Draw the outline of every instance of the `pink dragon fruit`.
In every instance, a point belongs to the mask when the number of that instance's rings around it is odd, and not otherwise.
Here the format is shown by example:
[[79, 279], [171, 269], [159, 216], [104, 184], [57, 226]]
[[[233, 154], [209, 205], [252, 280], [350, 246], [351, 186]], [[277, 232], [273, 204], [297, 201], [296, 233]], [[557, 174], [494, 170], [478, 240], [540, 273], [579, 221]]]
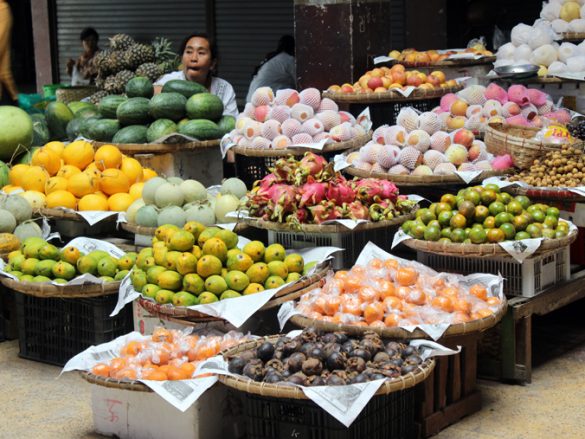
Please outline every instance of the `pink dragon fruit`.
[[283, 222], [284, 214], [291, 213], [295, 210], [297, 203], [297, 193], [295, 187], [287, 184], [276, 184], [270, 187], [270, 198], [275, 207], [273, 212], [272, 219], [278, 219], [279, 222]]
[[313, 222], [316, 224], [320, 224], [325, 221], [337, 219], [341, 218], [341, 210], [336, 208], [335, 204], [327, 201], [323, 201], [317, 205], [309, 207], [310, 212], [313, 217]]
[[276, 176], [278, 181], [283, 181], [291, 183], [295, 182], [295, 175], [298, 168], [298, 162], [294, 159], [291, 155], [288, 159], [281, 158], [275, 162], [274, 167], [269, 170]]
[[529, 105], [530, 101], [529, 96], [527, 92], [527, 89], [524, 85], [516, 84], [509, 87], [508, 92], [508, 100], [514, 102], [521, 106]]
[[548, 95], [540, 90], [531, 88], [530, 87], [527, 91], [527, 92], [530, 102], [531, 103], [538, 107], [543, 105], [547, 103]]
[[318, 204], [326, 198], [326, 192], [328, 189], [328, 184], [312, 181], [306, 183], [301, 187], [300, 191], [301, 195], [301, 199], [299, 205], [301, 207], [308, 205], [310, 206]]
[[359, 200], [366, 204], [380, 201], [384, 199], [395, 200], [398, 194], [396, 186], [389, 181], [370, 178], [366, 178], [358, 181], [355, 188], [358, 201]]
[[531, 123], [524, 115], [521, 114], [510, 117], [508, 117], [505, 122], [511, 125], [516, 125], [518, 126], [529, 127], [533, 125]]
[[344, 178], [340, 177], [334, 181], [330, 181], [327, 186], [326, 198], [331, 201], [338, 205], [342, 205], [344, 203], [352, 203], [355, 199], [355, 193], [353, 189], [349, 186]]
[[290, 222], [307, 223], [309, 220], [310, 214], [308, 209], [304, 208], [300, 208], [295, 211], [293, 215], [289, 216]]
[[492, 162], [492, 168], [495, 170], [505, 170], [511, 168], [513, 165], [513, 161], [510, 155], [506, 154], [507, 155], [497, 156]]
[[295, 183], [299, 185], [303, 183], [309, 176], [317, 177], [324, 169], [328, 162], [324, 157], [315, 154], [311, 152], [307, 152], [298, 164], [298, 167], [295, 173]]
[[494, 83], [490, 83], [486, 89], [484, 93], [487, 100], [492, 99], [498, 101], [502, 104], [506, 103], [508, 100], [508, 95], [506, 91], [501, 87]]
[[365, 206], [359, 201], [354, 201], [346, 206], [347, 216], [351, 219], [358, 220], [362, 219], [365, 220], [369, 219], [369, 209]]

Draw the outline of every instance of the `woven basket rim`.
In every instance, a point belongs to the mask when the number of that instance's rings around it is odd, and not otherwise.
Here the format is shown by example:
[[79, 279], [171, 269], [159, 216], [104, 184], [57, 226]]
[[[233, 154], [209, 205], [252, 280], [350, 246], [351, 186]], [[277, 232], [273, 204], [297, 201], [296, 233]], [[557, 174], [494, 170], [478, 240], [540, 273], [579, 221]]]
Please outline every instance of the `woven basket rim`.
[[[415, 239], [407, 239], [402, 242], [410, 248], [419, 251], [436, 254], [450, 256], [458, 256], [463, 257], [467, 256], [476, 258], [491, 257], [495, 256], [504, 258], [515, 259], [497, 243], [477, 244], [447, 243], [435, 241], [427, 241]], [[562, 238], [548, 239], [544, 239], [539, 248], [530, 256], [535, 256], [567, 246], [571, 244], [576, 239], [578, 234], [577, 230], [572, 230], [568, 235]]]
[[[433, 340], [428, 334], [418, 327], [414, 331], [409, 331], [400, 327], [379, 328], [377, 327], [366, 327], [333, 323], [309, 318], [303, 315], [295, 315], [289, 320], [294, 324], [302, 328], [311, 327], [322, 330], [329, 331], [339, 331], [354, 335], [361, 335], [368, 331], [375, 332], [383, 338], [392, 338], [404, 340], [421, 339]], [[476, 320], [455, 324], [451, 324], [442, 335], [440, 339], [482, 332], [494, 326], [502, 319], [506, 312], [507, 308], [507, 301], [505, 297], [496, 311], [496, 312], [486, 317]]]
[[406, 97], [397, 92], [393, 91], [365, 93], [346, 93], [327, 91], [323, 91], [323, 98], [328, 98], [337, 102], [354, 103], [358, 104], [377, 103], [408, 102], [412, 101], [432, 99], [440, 98], [446, 94], [461, 91], [464, 87], [461, 83], [456, 86], [430, 90], [423, 89], [421, 92], [418, 88], [410, 96]]
[[573, 41], [577, 41], [585, 40], [585, 32], [565, 32], [561, 33], [561, 38], [563, 41], [567, 41], [571, 40]]
[[496, 59], [496, 55], [492, 56], [485, 56], [479, 59], [462, 58], [460, 59], [446, 59], [442, 61], [435, 63], [407, 63], [401, 61], [397, 63], [402, 65], [407, 68], [430, 68], [453, 67], [459, 67], [479, 65], [487, 65], [492, 64]]
[[[259, 383], [243, 377], [237, 377], [226, 375], [218, 375], [218, 380], [227, 386], [247, 393], [277, 398], [300, 399], [305, 400], [309, 399], [299, 387], [277, 384]], [[380, 387], [374, 395], [383, 395], [413, 387], [427, 378], [433, 370], [436, 362], [430, 357], [417, 367], [416, 371], [400, 377], [392, 379], [387, 379]], [[256, 340], [243, 342], [225, 350], [222, 353], [225, 358], [243, 351], [255, 348], [265, 341], [275, 342], [281, 335], [260, 338]]]
[[[42, 216], [49, 217], [55, 219], [60, 219], [65, 220], [76, 221], [86, 223], [88, 222], [79, 214], [79, 211], [71, 212], [66, 211], [58, 208], [42, 208], [38, 210]], [[116, 213], [105, 218], [99, 221], [102, 222], [117, 222], [117, 211]]]
[[121, 380], [107, 377], [98, 376], [88, 371], [80, 371], [81, 376], [86, 382], [108, 388], [141, 392], [153, 393], [153, 390], [138, 380], [129, 380], [125, 379]]
[[236, 154], [251, 157], [282, 157], [291, 155], [295, 156], [299, 156], [303, 155], [307, 152], [312, 152], [319, 154], [331, 152], [344, 151], [360, 147], [366, 144], [371, 139], [372, 133], [371, 131], [348, 141], [331, 143], [325, 145], [322, 150], [318, 150], [309, 148], [293, 148], [271, 149], [245, 148], [236, 146], [230, 149], [232, 151]]
[[[121, 228], [126, 231], [137, 235], [150, 236], [154, 236], [155, 232], [158, 227], [150, 227], [140, 226], [134, 223], [126, 222], [121, 222], [120, 225]], [[243, 231], [247, 229], [248, 225], [241, 222], [238, 222], [233, 230], [234, 233], [238, 233]]]
[[0, 282], [9, 289], [27, 295], [40, 298], [87, 298], [98, 297], [117, 294], [122, 281], [107, 282], [102, 284], [90, 283], [86, 283], [79, 285], [56, 285], [48, 283], [44, 283], [16, 281], [7, 277], [1, 277]]
[[124, 154], [160, 154], [191, 150], [207, 149], [212, 148], [219, 147], [221, 139], [213, 139], [215, 140], [198, 141], [194, 141], [182, 143], [157, 144], [153, 143], [139, 144], [126, 144], [107, 142], [91, 141], [95, 149], [103, 145], [114, 145]]
[[556, 201], [560, 199], [567, 201], [585, 201], [585, 196], [572, 192], [568, 188], [552, 187], [534, 187], [510, 186], [505, 188], [505, 191], [515, 195], [525, 195], [531, 198], [546, 199], [549, 195], [551, 201]]

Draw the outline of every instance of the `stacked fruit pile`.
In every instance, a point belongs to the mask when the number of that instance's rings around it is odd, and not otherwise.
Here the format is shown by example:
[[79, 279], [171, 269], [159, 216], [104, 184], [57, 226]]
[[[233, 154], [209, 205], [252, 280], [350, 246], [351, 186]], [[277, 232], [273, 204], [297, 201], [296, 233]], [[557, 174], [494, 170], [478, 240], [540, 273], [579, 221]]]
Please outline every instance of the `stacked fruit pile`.
[[24, 190], [16, 194], [27, 200], [33, 209], [62, 207], [82, 211], [124, 211], [137, 199], [141, 197], [144, 182], [157, 175], [153, 170], [142, 167], [136, 159], [124, 155], [114, 145], [104, 145], [95, 150], [89, 142], [79, 140], [66, 145], [56, 141], [34, 151], [30, 164], [18, 164], [12, 167], [9, 174], [10, 185], [1, 189], [7, 193]]
[[352, 84], [346, 83], [342, 85], [333, 85], [328, 88], [328, 91], [346, 93], [363, 93], [384, 92], [391, 91], [395, 89], [403, 89], [410, 86], [415, 87], [419, 90], [432, 90], [444, 88], [456, 87], [458, 83], [454, 80], [446, 80], [445, 74], [441, 71], [434, 71], [428, 75], [416, 70], [408, 70], [401, 64], [396, 64], [390, 68], [386, 67], [375, 68], [362, 75], [356, 83]]
[[13, 234], [21, 241], [27, 237], [32, 236], [42, 236], [42, 230], [35, 222], [31, 220], [33, 212], [32, 208], [25, 198], [17, 195], [0, 195], [0, 233], [8, 233]]
[[453, 276], [448, 276], [424, 269], [418, 264], [402, 264], [394, 258], [383, 260], [375, 258], [370, 261], [364, 266], [357, 265], [348, 271], [340, 271], [328, 279], [326, 284], [301, 297], [297, 310], [307, 317], [323, 321], [349, 325], [377, 327], [390, 327], [445, 323], [454, 324], [468, 322], [492, 315], [501, 305], [501, 300], [488, 291], [485, 285], [476, 283], [471, 285]]
[[510, 240], [519, 240], [533, 238], [562, 238], [569, 234], [569, 223], [559, 220], [559, 209], [539, 203], [533, 204], [528, 197], [521, 195], [514, 197], [507, 193], [499, 191], [498, 185], [489, 184], [484, 187], [478, 186], [460, 190], [457, 194], [444, 194], [438, 203], [434, 203], [428, 208], [418, 210], [415, 220], [405, 222], [402, 227], [403, 231], [416, 239], [449, 243], [470, 243], [474, 244], [495, 243]]
[[496, 160], [487, 150], [485, 143], [477, 139], [469, 129], [460, 129], [450, 134], [442, 130], [442, 123], [437, 113], [429, 112], [419, 114], [411, 108], [403, 108], [397, 118], [398, 125], [390, 126], [384, 125], [375, 130], [371, 141], [357, 151], [349, 154], [347, 158], [348, 163], [359, 169], [371, 172], [401, 175], [451, 175], [456, 171], [489, 171], [500, 167], [502, 159]]
[[136, 380], [136, 379], [157, 381], [176, 380], [184, 380], [194, 378], [194, 374], [198, 364], [202, 361], [217, 355], [221, 351], [247, 339], [241, 333], [231, 332], [221, 336], [211, 335], [188, 335], [181, 331], [157, 327], [149, 338], [129, 341], [118, 351], [118, 356], [106, 363], [98, 363], [90, 370], [94, 375], [122, 380]]
[[183, 180], [177, 177], [171, 177], [167, 179], [156, 177], [145, 183], [142, 192], [142, 197], [133, 202], [126, 211], [126, 218], [129, 223], [145, 227], [155, 227], [167, 224], [172, 224], [182, 228], [187, 222], [195, 221], [208, 226], [215, 224], [233, 222], [236, 220], [226, 217], [228, 213], [238, 210], [241, 200], [246, 194], [247, 190], [245, 184], [237, 178], [231, 178], [224, 181], [221, 186], [219, 193], [214, 197], [202, 184], [195, 180]]
[[343, 219], [378, 221], [386, 220], [409, 213], [415, 208], [415, 203], [398, 194], [398, 190], [394, 184], [388, 181], [371, 178], [347, 181], [339, 172], [334, 171], [333, 163], [329, 163], [321, 156], [308, 152], [300, 161], [291, 156], [287, 159], [279, 159], [269, 174], [261, 180], [256, 182], [253, 190], [249, 193], [246, 205], [250, 215], [267, 221], [284, 222], [296, 225], [303, 223], [318, 224], [328, 220]]
[[177, 70], [180, 62], [179, 56], [173, 51], [171, 42], [163, 38], [157, 38], [150, 44], [137, 43], [133, 38], [125, 34], [118, 34], [109, 39], [109, 47], [97, 53], [92, 61], [97, 71], [96, 86], [101, 90], [89, 98], [96, 104], [105, 94], [122, 93], [128, 81], [135, 76], [144, 76], [155, 82], [162, 74]]
[[419, 351], [413, 347], [393, 341], [386, 343], [376, 334], [369, 333], [361, 337], [349, 337], [343, 333], [330, 333], [320, 334], [310, 327], [294, 338], [283, 336], [274, 341], [265, 341], [255, 349], [246, 350], [228, 359], [228, 370], [234, 374], [242, 375], [254, 381], [270, 384], [289, 383], [304, 386], [333, 386], [362, 383], [387, 378], [395, 378], [415, 372], [423, 362]]
[[439, 64], [444, 61], [452, 55], [462, 54], [466, 54], [489, 57], [494, 56], [492, 52], [488, 50], [482, 45], [478, 45], [477, 47], [473, 47], [462, 50], [456, 50], [440, 51], [434, 50], [422, 51], [418, 51], [414, 49], [405, 49], [401, 51], [393, 50], [388, 53], [388, 56], [409, 67], [425, 66]]
[[273, 244], [265, 248], [264, 244], [259, 241], [252, 241], [245, 245], [242, 250], [237, 248], [239, 238], [234, 232], [214, 227], [206, 228], [202, 223], [190, 222], [181, 229], [173, 225], [165, 225], [157, 228], [153, 242], [153, 247], [141, 250], [136, 261], [136, 267], [131, 274], [132, 284], [135, 290], [161, 304], [171, 303], [176, 306], [190, 306], [215, 302], [221, 300], [257, 293], [266, 289], [276, 288], [300, 278], [305, 268], [304, 259], [298, 254], [286, 255], [285, 250], [280, 244]]
[[264, 149], [273, 148], [285, 148], [294, 145], [318, 143], [324, 140], [336, 142], [348, 141], [358, 136], [365, 134], [365, 130], [357, 123], [355, 118], [348, 112], [338, 110], [337, 104], [331, 100], [326, 98], [322, 99], [320, 91], [314, 88], [305, 89], [300, 92], [290, 89], [278, 90], [275, 95], [270, 87], [261, 87], [254, 92], [250, 103], [246, 104], [243, 112], [238, 116], [235, 128], [229, 134], [228, 141], [240, 147]]
[[95, 250], [85, 255], [76, 247], [70, 246], [60, 249], [39, 237], [29, 237], [22, 242], [21, 249], [8, 254], [8, 262], [3, 271], [17, 277], [20, 281], [35, 282], [53, 282], [64, 284], [78, 276], [87, 273], [95, 276], [106, 282], [120, 281], [130, 272], [136, 260], [136, 253], [130, 252], [118, 259], [114, 258], [105, 251]]
[[570, 113], [566, 110], [555, 106], [550, 96], [540, 90], [526, 87], [522, 85], [513, 85], [507, 90], [491, 82], [487, 87], [479, 85], [470, 85], [456, 94], [449, 93], [441, 98], [440, 105], [433, 110], [443, 122], [447, 129], [467, 128], [476, 132], [483, 131], [488, 123], [504, 123], [528, 127], [541, 127], [552, 122], [567, 124], [571, 119]]

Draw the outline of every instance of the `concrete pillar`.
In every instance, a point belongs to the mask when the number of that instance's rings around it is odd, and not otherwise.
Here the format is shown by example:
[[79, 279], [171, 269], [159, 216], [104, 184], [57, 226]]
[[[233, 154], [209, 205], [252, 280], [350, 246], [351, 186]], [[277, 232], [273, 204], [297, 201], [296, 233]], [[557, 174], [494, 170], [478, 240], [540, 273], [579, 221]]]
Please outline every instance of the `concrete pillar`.
[[31, 13], [33, 32], [34, 51], [35, 61], [36, 77], [37, 91], [42, 92], [43, 85], [53, 83], [52, 60], [50, 21], [51, 18], [49, 6], [49, 1], [45, 0], [31, 0]]

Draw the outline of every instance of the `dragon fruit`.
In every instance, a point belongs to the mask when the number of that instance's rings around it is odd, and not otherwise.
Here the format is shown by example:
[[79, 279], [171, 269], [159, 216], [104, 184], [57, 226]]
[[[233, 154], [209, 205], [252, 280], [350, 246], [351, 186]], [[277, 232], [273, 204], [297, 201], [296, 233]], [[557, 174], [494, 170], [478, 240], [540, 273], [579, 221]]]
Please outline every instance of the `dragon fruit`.
[[311, 152], [307, 152], [304, 156], [300, 161], [296, 170], [295, 175], [295, 180], [296, 184], [300, 185], [306, 180], [308, 176], [312, 176], [316, 178], [323, 170], [327, 164], [327, 160], [321, 156], [315, 154]]
[[341, 176], [329, 182], [327, 186], [326, 198], [330, 201], [334, 201], [337, 205], [341, 205], [345, 203], [350, 203], [354, 201], [356, 196], [355, 192], [352, 187], [349, 186], [345, 178], [341, 177]]
[[269, 189], [271, 200], [275, 206], [273, 215], [273, 219], [278, 218], [279, 222], [283, 222], [283, 215], [287, 213], [293, 212], [296, 207], [297, 197], [297, 193], [294, 186], [285, 184], [275, 184]]
[[359, 201], [354, 201], [351, 203], [343, 205], [344, 212], [346, 212], [346, 216], [351, 219], [358, 220], [365, 220], [369, 219], [369, 209], [365, 206]]
[[396, 187], [392, 182], [386, 180], [382, 180], [367, 178], [358, 181], [355, 188], [357, 199], [366, 203], [377, 202], [386, 199], [394, 201], [398, 195], [398, 191]]
[[301, 207], [308, 205], [314, 205], [318, 204], [326, 198], [326, 191], [329, 185], [326, 183], [312, 181], [306, 183], [302, 186], [300, 191], [301, 195], [301, 199], [299, 205]]
[[313, 217], [313, 223], [320, 224], [326, 221], [342, 218], [342, 213], [340, 208], [339, 210], [334, 203], [327, 201], [323, 201], [317, 205], [309, 207], [309, 211]]

